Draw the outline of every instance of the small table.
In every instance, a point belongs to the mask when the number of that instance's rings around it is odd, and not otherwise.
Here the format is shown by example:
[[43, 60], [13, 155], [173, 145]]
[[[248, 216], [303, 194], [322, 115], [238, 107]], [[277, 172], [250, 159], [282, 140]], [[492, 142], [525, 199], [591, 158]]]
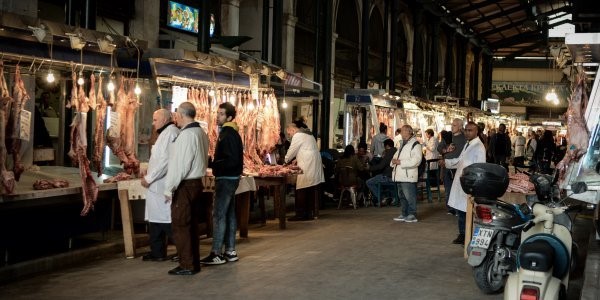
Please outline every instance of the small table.
[[276, 176], [258, 177], [254, 177], [256, 186], [260, 186], [275, 187], [274, 192], [274, 209], [277, 216], [279, 220], [279, 229], [286, 229], [286, 194], [285, 189], [288, 181], [286, 176]]

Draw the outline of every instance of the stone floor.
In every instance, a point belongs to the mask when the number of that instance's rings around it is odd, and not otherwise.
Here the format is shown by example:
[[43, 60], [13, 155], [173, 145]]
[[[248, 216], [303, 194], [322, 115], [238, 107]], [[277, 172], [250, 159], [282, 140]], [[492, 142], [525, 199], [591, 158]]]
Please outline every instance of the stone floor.
[[[502, 299], [502, 295], [484, 295], [475, 285], [470, 268], [463, 256], [462, 248], [449, 242], [456, 236], [456, 217], [446, 214], [444, 205], [437, 203], [432, 204], [418, 203], [419, 223], [398, 223], [391, 219], [400, 213], [397, 207], [322, 210], [319, 220], [289, 223], [286, 230], [279, 230], [276, 221], [268, 221], [266, 225], [250, 225], [249, 238], [238, 240], [237, 248], [240, 258], [239, 262], [203, 267], [201, 272], [193, 276], [171, 276], [166, 272], [177, 265], [172, 262], [143, 262], [140, 258], [124, 259], [123, 253], [107, 258], [94, 260], [76, 267], [39, 275], [0, 286], [0, 299], [271, 299]], [[201, 243], [201, 256], [208, 255], [211, 239], [203, 239]]]

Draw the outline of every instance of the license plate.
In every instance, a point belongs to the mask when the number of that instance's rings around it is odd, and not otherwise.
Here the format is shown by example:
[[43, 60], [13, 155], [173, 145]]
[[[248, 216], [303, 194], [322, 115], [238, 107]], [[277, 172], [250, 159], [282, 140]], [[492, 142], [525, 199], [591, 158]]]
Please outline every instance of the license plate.
[[474, 231], [473, 236], [471, 240], [470, 245], [472, 247], [482, 248], [487, 249], [489, 246], [495, 230], [476, 227]]

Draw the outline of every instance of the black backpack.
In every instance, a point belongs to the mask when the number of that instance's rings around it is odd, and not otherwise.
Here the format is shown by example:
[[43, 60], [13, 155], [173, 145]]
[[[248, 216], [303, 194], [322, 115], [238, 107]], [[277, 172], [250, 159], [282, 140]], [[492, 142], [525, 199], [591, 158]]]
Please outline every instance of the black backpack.
[[[418, 167], [418, 178], [422, 178], [424, 173], [425, 173], [426, 167], [427, 162], [426, 161], [425, 155], [422, 155], [422, 159]], [[411, 152], [416, 146], [417, 145], [421, 145], [419, 142], [415, 141], [412, 146], [411, 148]]]

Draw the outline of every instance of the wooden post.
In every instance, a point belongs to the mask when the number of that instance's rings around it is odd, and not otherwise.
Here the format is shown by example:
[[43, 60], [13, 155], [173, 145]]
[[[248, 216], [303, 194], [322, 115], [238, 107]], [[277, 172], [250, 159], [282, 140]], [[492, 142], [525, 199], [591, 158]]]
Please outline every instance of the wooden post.
[[122, 223], [123, 229], [123, 234], [125, 250], [125, 254], [127, 258], [134, 258], [136, 254], [135, 251], [136, 248], [134, 235], [132, 215], [131, 209], [129, 201], [129, 197], [128, 190], [124, 189], [125, 190], [118, 190], [118, 195], [120, 203]]
[[467, 253], [468, 246], [471, 240], [473, 227], [472, 229], [473, 215], [473, 200], [472, 196], [468, 195], [467, 200], [467, 207], [465, 225], [465, 230], [464, 251], [464, 257], [468, 259], [468, 251]]

